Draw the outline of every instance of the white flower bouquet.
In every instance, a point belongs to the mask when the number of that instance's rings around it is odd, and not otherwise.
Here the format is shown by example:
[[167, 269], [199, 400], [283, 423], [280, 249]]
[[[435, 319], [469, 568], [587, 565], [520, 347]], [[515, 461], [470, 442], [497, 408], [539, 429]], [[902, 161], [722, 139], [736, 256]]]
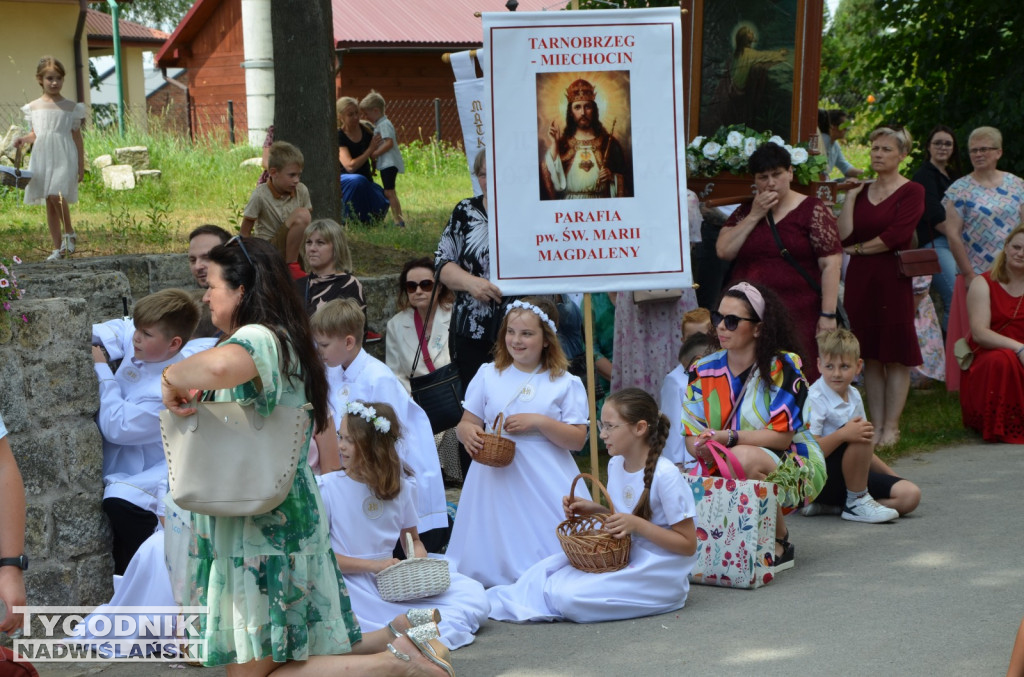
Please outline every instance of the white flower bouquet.
[[818, 180], [827, 163], [827, 159], [822, 155], [810, 153], [806, 142], [793, 146], [788, 144], [780, 137], [769, 132], [757, 132], [744, 125], [722, 126], [711, 136], [698, 136], [690, 142], [686, 150], [687, 172], [690, 177], [714, 177], [723, 172], [739, 175], [746, 175], [749, 158], [758, 147], [769, 141], [784, 147], [790, 153], [796, 182], [805, 185]]

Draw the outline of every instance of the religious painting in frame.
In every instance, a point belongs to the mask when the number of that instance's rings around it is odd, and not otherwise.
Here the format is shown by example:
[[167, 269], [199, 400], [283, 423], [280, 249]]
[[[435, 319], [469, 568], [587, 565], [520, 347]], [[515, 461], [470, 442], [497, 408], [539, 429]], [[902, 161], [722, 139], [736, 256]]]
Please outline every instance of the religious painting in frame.
[[724, 125], [745, 124], [758, 131], [770, 131], [792, 142], [806, 141], [816, 127], [822, 5], [808, 0], [735, 0], [731, 2], [707, 2], [703, 0], [684, 0], [684, 33], [689, 28], [691, 38], [687, 55], [686, 85], [690, 115], [688, 125], [689, 136], [708, 135]]

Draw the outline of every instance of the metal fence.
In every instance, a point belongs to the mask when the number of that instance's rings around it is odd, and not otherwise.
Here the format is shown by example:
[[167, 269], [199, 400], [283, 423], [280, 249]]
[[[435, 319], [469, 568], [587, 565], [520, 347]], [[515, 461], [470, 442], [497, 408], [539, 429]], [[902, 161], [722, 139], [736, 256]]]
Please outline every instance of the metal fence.
[[418, 139], [425, 142], [432, 138], [446, 141], [453, 144], [462, 144], [462, 134], [455, 99], [436, 99], [398, 99], [387, 102], [386, 111], [387, 117], [395, 126], [399, 142], [408, 142]]
[[[218, 140], [226, 144], [247, 144], [247, 126], [245, 102], [227, 101], [214, 104], [198, 104], [175, 98], [163, 102], [158, 106], [128, 106], [125, 112], [126, 125], [131, 126], [135, 120], [146, 119], [151, 131], [161, 130], [192, 139]], [[387, 103], [387, 116], [395, 126], [399, 142], [406, 143], [416, 140], [427, 141], [438, 139], [462, 146], [461, 127], [454, 99], [395, 99]], [[117, 113], [115, 104], [92, 105], [92, 116], [86, 125], [98, 129], [117, 127]], [[0, 102], [0, 137], [13, 124], [27, 126], [20, 108], [23, 103]]]

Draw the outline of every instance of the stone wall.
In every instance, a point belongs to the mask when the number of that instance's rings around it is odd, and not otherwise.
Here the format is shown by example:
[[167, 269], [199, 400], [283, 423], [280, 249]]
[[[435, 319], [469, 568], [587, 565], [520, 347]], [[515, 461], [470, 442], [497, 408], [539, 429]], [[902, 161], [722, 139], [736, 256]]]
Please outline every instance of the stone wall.
[[25, 482], [27, 501], [26, 553], [31, 563], [25, 577], [30, 604], [60, 605], [99, 604], [112, 594], [109, 527], [100, 507], [103, 487], [101, 473], [102, 451], [100, 434], [92, 418], [98, 408], [97, 385], [88, 348], [90, 335], [87, 303], [82, 299], [21, 300], [16, 309], [27, 316], [28, 323], [0, 321], [0, 410], [10, 431], [9, 440]]
[[[10, 442], [25, 482], [27, 499], [26, 553], [31, 561], [26, 580], [30, 605], [99, 605], [112, 595], [109, 524], [102, 512], [102, 440], [93, 419], [98, 407], [98, 388], [89, 348], [92, 323], [123, 316], [122, 296], [132, 309], [135, 300], [166, 287], [194, 288], [185, 255], [154, 255], [76, 259], [18, 266], [19, 283], [27, 295], [15, 306], [18, 319], [0, 318], [0, 411], [10, 432]], [[361, 279], [368, 305], [370, 325], [382, 334], [394, 310], [398, 276]], [[371, 353], [383, 358], [384, 342], [368, 347]], [[22, 313], [29, 318], [26, 324], [19, 319]]]

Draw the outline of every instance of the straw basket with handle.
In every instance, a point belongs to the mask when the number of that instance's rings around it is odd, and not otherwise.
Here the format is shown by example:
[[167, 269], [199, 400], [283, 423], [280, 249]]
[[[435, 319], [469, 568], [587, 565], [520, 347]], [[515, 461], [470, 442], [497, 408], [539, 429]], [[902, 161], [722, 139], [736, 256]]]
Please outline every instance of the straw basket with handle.
[[384, 569], [376, 575], [376, 583], [379, 594], [385, 601], [400, 602], [428, 597], [445, 592], [450, 586], [450, 576], [448, 562], [443, 559], [438, 559], [413, 557], [413, 541], [411, 533], [407, 532], [404, 535], [407, 559]]
[[24, 189], [28, 184], [32, 176], [31, 172], [25, 170], [21, 170], [23, 149], [19, 147], [16, 151], [14, 161], [14, 167], [0, 166], [0, 181], [2, 185], [19, 189]]
[[483, 440], [483, 448], [473, 457], [473, 461], [492, 467], [505, 467], [512, 463], [515, 453], [515, 442], [502, 436], [502, 430], [504, 414], [499, 412], [492, 427], [495, 433], [481, 433], [480, 436]]
[[574, 478], [570, 491], [569, 502], [573, 503], [575, 487], [581, 478], [589, 479], [607, 498], [610, 512], [590, 515], [573, 515], [556, 526], [556, 533], [564, 552], [574, 568], [588, 573], [602, 573], [620, 570], [628, 565], [631, 542], [631, 535], [618, 539], [603, 529], [604, 519], [611, 513], [615, 512], [614, 504], [604, 485], [596, 478], [588, 474], [581, 473]]

